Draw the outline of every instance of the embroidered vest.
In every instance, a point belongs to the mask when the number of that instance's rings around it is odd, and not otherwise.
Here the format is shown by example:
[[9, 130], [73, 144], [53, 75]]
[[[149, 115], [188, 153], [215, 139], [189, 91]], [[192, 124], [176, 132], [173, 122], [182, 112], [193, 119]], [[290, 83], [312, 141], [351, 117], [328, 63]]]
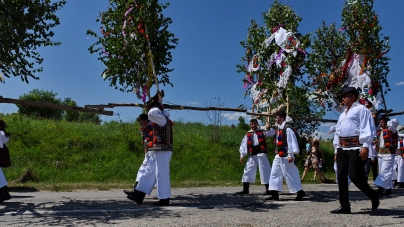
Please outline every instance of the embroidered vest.
[[384, 142], [384, 146], [387, 148], [394, 149], [398, 146], [397, 145], [398, 134], [396, 133], [393, 134], [390, 130], [386, 129], [381, 129], [383, 130], [379, 130], [377, 136], [377, 146], [380, 146], [380, 141], [379, 141], [381, 134], [382, 134]]
[[400, 149], [403, 154], [404, 151], [404, 139], [402, 138], [401, 137], [399, 141], [400, 145]]
[[[262, 130], [256, 130], [255, 134], [256, 134], [258, 139], [259, 145], [261, 152], [257, 152], [260, 153], [266, 153], [267, 151], [267, 146], [266, 142], [265, 137], [262, 132]], [[246, 137], [247, 135], [247, 147], [248, 151], [250, 154], [254, 154], [255, 153], [253, 147], [253, 137], [254, 133], [252, 132], [247, 132]]]
[[153, 136], [153, 127], [150, 123], [146, 128], [140, 128], [142, 135], [143, 141], [142, 141], [146, 149], [148, 150], [149, 146], [151, 147], [152, 146]]
[[281, 157], [287, 157], [288, 153], [287, 132], [286, 134], [287, 128], [291, 128], [293, 131], [293, 129], [289, 124], [285, 124], [284, 129], [278, 130], [277, 129], [277, 133], [275, 135], [275, 141], [276, 145], [275, 150], [275, 154], [277, 154]]
[[166, 117], [167, 123], [166, 121], [166, 125], [162, 126], [160, 126], [152, 121], [151, 127], [152, 125], [152, 131], [148, 134], [152, 133], [152, 140], [147, 142], [149, 143], [148, 144], [149, 150], [154, 151], [160, 151], [158, 150], [165, 151], [172, 151], [173, 149], [173, 143], [172, 126], [173, 124], [171, 120], [170, 120]]

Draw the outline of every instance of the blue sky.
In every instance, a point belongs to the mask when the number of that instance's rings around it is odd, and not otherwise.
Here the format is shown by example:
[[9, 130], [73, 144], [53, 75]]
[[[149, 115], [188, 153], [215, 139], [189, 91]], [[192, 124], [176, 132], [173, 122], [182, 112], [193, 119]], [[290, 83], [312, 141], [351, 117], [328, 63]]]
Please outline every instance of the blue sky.
[[[179, 40], [179, 44], [173, 52], [173, 60], [170, 67], [175, 69], [169, 76], [175, 87], [162, 87], [165, 91], [165, 101], [180, 105], [205, 106], [213, 102], [212, 98], [219, 97], [226, 107], [238, 107], [241, 103], [250, 108], [251, 102], [249, 97], [243, 99], [244, 91], [242, 81], [244, 75], [236, 72], [236, 67], [245, 51], [238, 42], [245, 39], [250, 20], [254, 19], [261, 24], [262, 20], [261, 13], [268, 10], [273, 0], [176, 0], [170, 2], [170, 6], [164, 11], [164, 15], [173, 18], [173, 24], [168, 28]], [[22, 83], [19, 77], [6, 78], [6, 84], [0, 84], [0, 95], [9, 98], [15, 98], [36, 88], [56, 92], [60, 98], [70, 97], [81, 106], [88, 104], [129, 103], [141, 103], [133, 93], [123, 93], [111, 87], [100, 77], [105, 65], [97, 60], [97, 55], [89, 53], [87, 49], [96, 40], [86, 35], [88, 29], [99, 31], [100, 24], [95, 21], [100, 12], [105, 10], [109, 0], [69, 0], [63, 9], [57, 13], [62, 23], [54, 30], [56, 34], [52, 40], [62, 42], [62, 46], [42, 48], [41, 53], [45, 60], [43, 64], [44, 72], [38, 74], [40, 81], [31, 80], [29, 84]], [[391, 52], [387, 55], [391, 58], [389, 80], [392, 91], [387, 94], [386, 101], [388, 108], [397, 111], [404, 111], [404, 106], [401, 98], [404, 97], [404, 79], [401, 74], [404, 29], [402, 29], [404, 1], [394, 0], [375, 0], [374, 8], [379, 15], [380, 23], [383, 27], [382, 34], [390, 37]], [[281, 2], [288, 3], [303, 19], [298, 29], [303, 34], [316, 31], [323, 19], [328, 25], [333, 22], [341, 26], [341, 13], [344, 0], [290, 0]], [[102, 117], [103, 120], [114, 120], [133, 121], [140, 113], [142, 109], [135, 107], [127, 108], [120, 107], [111, 109], [120, 116]], [[205, 112], [179, 110], [170, 112], [173, 120], [207, 122]], [[239, 113], [227, 112], [223, 124], [237, 124]], [[14, 104], [0, 104], [0, 113], [10, 113], [18, 111]], [[325, 116], [329, 119], [337, 119], [338, 115], [332, 112]], [[399, 115], [397, 118], [403, 125], [404, 117]]]

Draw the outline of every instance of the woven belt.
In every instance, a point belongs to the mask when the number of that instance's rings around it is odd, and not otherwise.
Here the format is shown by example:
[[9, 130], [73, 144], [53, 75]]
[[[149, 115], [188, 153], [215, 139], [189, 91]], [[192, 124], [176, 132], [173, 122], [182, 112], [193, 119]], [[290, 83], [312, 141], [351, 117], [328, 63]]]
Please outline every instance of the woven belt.
[[343, 148], [355, 147], [359, 147], [363, 145], [359, 143], [359, 138], [358, 136], [354, 136], [352, 137], [340, 137], [340, 146]]
[[391, 154], [392, 153], [390, 148], [379, 148], [378, 151], [380, 154]]

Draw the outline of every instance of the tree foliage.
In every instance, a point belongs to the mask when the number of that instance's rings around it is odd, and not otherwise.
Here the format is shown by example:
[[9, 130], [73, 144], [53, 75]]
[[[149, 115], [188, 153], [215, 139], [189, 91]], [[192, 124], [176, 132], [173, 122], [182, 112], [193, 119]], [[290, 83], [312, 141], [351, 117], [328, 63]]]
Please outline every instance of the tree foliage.
[[[90, 122], [96, 124], [100, 124], [101, 122], [99, 115], [91, 113], [87, 113], [75, 111], [64, 110], [46, 107], [42, 107], [23, 105], [17, 105], [18, 109], [18, 113], [27, 116], [41, 118], [59, 120], [64, 120], [72, 122]], [[35, 89], [19, 97], [20, 100], [26, 100], [40, 102], [45, 102], [64, 105], [77, 106], [77, 103], [70, 97], [62, 99], [57, 97], [58, 94], [52, 91], [48, 91], [36, 89]]]
[[[329, 110], [335, 103], [339, 103], [338, 94], [343, 86], [349, 85], [352, 80], [350, 71], [356, 67], [360, 68], [354, 79], [362, 80], [369, 75], [371, 82], [357, 87], [362, 90], [361, 96], [370, 99], [375, 100], [375, 96], [385, 87], [384, 94], [390, 90], [387, 75], [389, 72], [388, 62], [390, 59], [385, 55], [390, 49], [388, 37], [381, 37], [382, 26], [379, 23], [377, 14], [373, 9], [373, 0], [357, 0], [355, 1], [347, 1], [344, 6], [342, 12], [342, 23], [341, 27], [337, 32], [335, 23], [327, 27], [323, 21], [322, 25], [316, 32], [312, 46], [312, 53], [309, 57], [307, 67], [307, 71], [310, 81], [307, 83], [314, 88], [314, 94]], [[357, 67], [355, 61], [359, 62]]]
[[[310, 47], [310, 34], [304, 35], [298, 32], [298, 27], [301, 19], [294, 11], [291, 7], [276, 0], [271, 6], [268, 12], [262, 14], [264, 22], [261, 26], [253, 19], [248, 30], [247, 40], [241, 41], [242, 47], [247, 49], [245, 55], [242, 59], [242, 63], [237, 65], [238, 72], [246, 74], [243, 80], [244, 86], [247, 90], [245, 95], [251, 94], [256, 108], [258, 112], [270, 109], [275, 109], [279, 104], [287, 102], [287, 96], [289, 96], [290, 109], [288, 115], [297, 117], [320, 118], [324, 115], [324, 111], [318, 108], [318, 103], [312, 102], [308, 94], [309, 90], [301, 81], [303, 77], [307, 54], [305, 49]], [[300, 135], [308, 136], [313, 133], [319, 125], [319, 122], [294, 120], [294, 126]], [[260, 95], [258, 98], [253, 95], [258, 91]], [[263, 100], [266, 105], [261, 105]]]
[[97, 40], [89, 49], [90, 53], [98, 53], [99, 57], [98, 59], [104, 63], [106, 67], [102, 74], [103, 80], [108, 80], [111, 86], [124, 92], [128, 92], [135, 91], [137, 95], [145, 101], [146, 95], [150, 96], [149, 92], [154, 82], [153, 67], [159, 83], [172, 85], [169, 79], [168, 73], [172, 71], [168, 66], [172, 59], [171, 49], [174, 49], [178, 41], [174, 34], [168, 31], [168, 27], [172, 22], [171, 18], [164, 17], [162, 12], [169, 4], [161, 4], [156, 0], [111, 0], [108, 9], [100, 14], [96, 21], [101, 23], [100, 33], [89, 30], [88, 34], [94, 36]]
[[39, 79], [35, 74], [42, 71], [42, 67], [36, 67], [43, 62], [43, 59], [37, 50], [37, 48], [45, 46], [57, 46], [61, 43], [50, 41], [54, 34], [52, 29], [60, 23], [58, 18], [55, 13], [57, 10], [61, 9], [66, 2], [65, 0], [58, 1], [42, 0], [37, 0], [33, 1], [27, 0], [0, 0], [0, 70], [5, 77], [16, 76], [20, 76], [22, 80], [28, 83], [28, 78]]

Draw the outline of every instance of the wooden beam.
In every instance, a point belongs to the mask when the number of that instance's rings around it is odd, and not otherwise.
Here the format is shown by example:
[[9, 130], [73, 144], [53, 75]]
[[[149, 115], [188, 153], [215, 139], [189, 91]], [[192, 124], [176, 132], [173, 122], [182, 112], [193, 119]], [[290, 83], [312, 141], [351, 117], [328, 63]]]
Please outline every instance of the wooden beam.
[[59, 104], [44, 102], [38, 102], [26, 100], [21, 100], [8, 98], [4, 98], [0, 95], [0, 103], [6, 103], [24, 105], [40, 107], [45, 107], [59, 109], [71, 111], [88, 112], [86, 113], [100, 114], [104, 115], [111, 116], [113, 115], [113, 111], [106, 111], [99, 109], [95, 109], [76, 106], [72, 106]]
[[[296, 117], [290, 116], [292, 119], [297, 120], [314, 121], [324, 122], [328, 122], [337, 123], [338, 120], [326, 119], [310, 118], [300, 117]], [[247, 115], [265, 116], [275, 116], [275, 113], [270, 113], [272, 114], [266, 113], [255, 113], [247, 112]]]
[[[163, 104], [164, 108], [168, 109], [183, 110], [187, 110], [208, 111], [222, 111], [243, 112], [247, 112], [247, 110], [245, 109], [234, 108], [218, 107], [203, 107], [185, 106], [179, 105]], [[102, 109], [106, 108], [125, 107], [140, 107], [144, 108], [144, 104], [132, 103], [109, 103], [106, 105], [101, 105], [103, 104], [97, 105], [85, 105], [85, 108], [93, 108]]]

